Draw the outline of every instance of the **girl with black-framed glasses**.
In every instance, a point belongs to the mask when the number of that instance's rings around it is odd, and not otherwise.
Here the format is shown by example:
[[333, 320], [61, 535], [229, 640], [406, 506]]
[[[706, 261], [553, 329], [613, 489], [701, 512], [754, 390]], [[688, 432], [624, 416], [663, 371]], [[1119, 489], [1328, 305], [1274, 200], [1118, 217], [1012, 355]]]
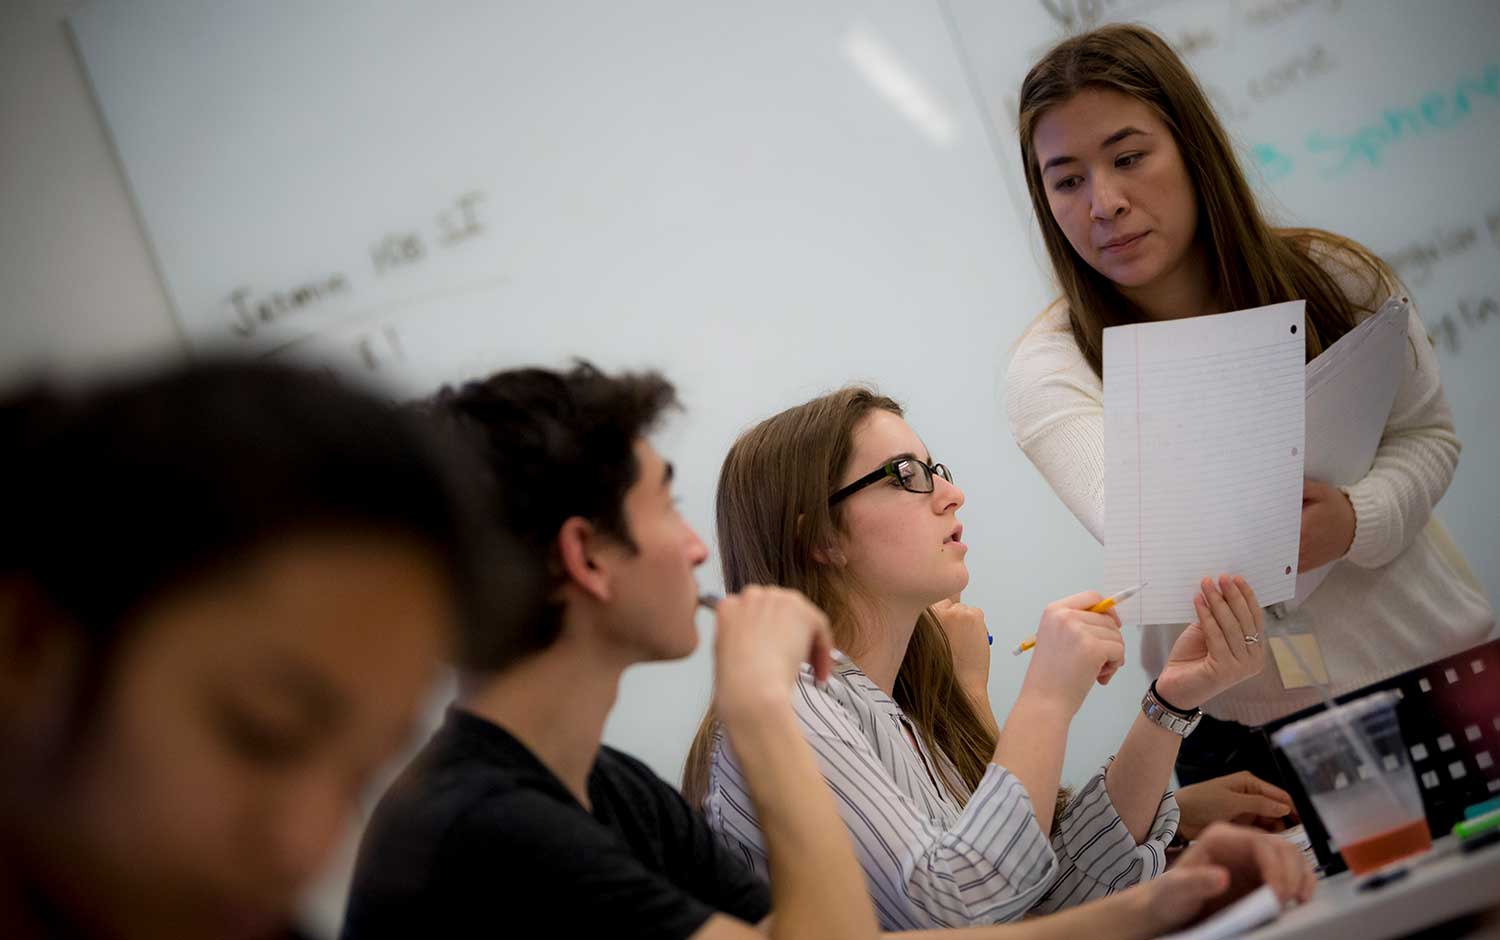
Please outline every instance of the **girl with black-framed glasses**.
[[[797, 588], [828, 612], [837, 644], [850, 655], [824, 688], [799, 684], [794, 707], [851, 835], [883, 928], [907, 930], [995, 923], [1069, 907], [1151, 879], [1165, 870], [1166, 849], [1177, 829], [1179, 809], [1167, 788], [1186, 711], [1161, 711], [1162, 701], [1196, 702], [1258, 671], [1265, 653], [1242, 638], [1255, 627], [1259, 608], [1246, 584], [1229, 580], [1202, 588], [1203, 623], [1162, 676], [1156, 716], [1144, 711], [1116, 756], [1075, 793], [1059, 795], [1058, 785], [1069, 724], [1094, 682], [1108, 682], [1124, 658], [1118, 620], [1086, 609], [1101, 599], [1091, 591], [1055, 602], [1044, 613], [1020, 696], [998, 724], [988, 696], [989, 645], [982, 612], [955, 601], [970, 579], [959, 511], [966, 497], [904, 419], [897, 403], [864, 388], [847, 388], [778, 414], [741, 435], [724, 462], [718, 489], [718, 534], [727, 590], [758, 582]], [[708, 715], [689, 756], [683, 790], [722, 837], [765, 875], [770, 864], [737, 758]]]

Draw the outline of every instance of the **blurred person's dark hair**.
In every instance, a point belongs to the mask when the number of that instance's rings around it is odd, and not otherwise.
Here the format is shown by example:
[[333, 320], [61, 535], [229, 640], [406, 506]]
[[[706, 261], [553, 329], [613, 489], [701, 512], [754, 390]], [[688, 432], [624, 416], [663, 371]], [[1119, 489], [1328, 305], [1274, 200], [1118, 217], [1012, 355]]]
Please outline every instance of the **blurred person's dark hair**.
[[428, 403], [434, 415], [447, 420], [455, 434], [475, 445], [488, 469], [493, 524], [546, 567], [545, 585], [528, 605], [507, 604], [508, 616], [471, 649], [461, 665], [473, 672], [494, 672], [552, 645], [562, 626], [563, 606], [555, 594], [565, 579], [555, 542], [564, 520], [579, 516], [629, 547], [635, 547], [624, 514], [624, 496], [638, 478], [639, 468], [633, 449], [635, 442], [651, 432], [668, 409], [679, 406], [674, 387], [657, 372], [607, 374], [581, 359], [568, 372], [524, 367], [440, 390]]
[[519, 558], [482, 525], [481, 471], [415, 415], [319, 374], [282, 366], [233, 360], [212, 360], [83, 388], [38, 383], [0, 400], [0, 495], [6, 502], [0, 548], [0, 578], [20, 582], [48, 611], [83, 634], [87, 660], [69, 731], [78, 735], [109, 679], [112, 657], [143, 611], [284, 537], [330, 531], [397, 537], [430, 551], [451, 579], [460, 607], [459, 656], [491, 622], [496, 594], [524, 595], [526, 583]]

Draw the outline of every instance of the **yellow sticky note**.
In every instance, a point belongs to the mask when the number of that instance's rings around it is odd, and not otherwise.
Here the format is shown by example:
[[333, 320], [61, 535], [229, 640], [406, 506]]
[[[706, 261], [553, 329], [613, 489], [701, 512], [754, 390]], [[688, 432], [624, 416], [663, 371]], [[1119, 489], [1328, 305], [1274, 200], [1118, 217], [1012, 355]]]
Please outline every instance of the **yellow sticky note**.
[[[1315, 684], [1326, 685], [1330, 681], [1316, 635], [1310, 633], [1273, 636], [1269, 638], [1271, 651], [1275, 659], [1283, 687], [1287, 689], [1304, 688]], [[1292, 649], [1293, 645], [1310, 672], [1303, 669]]]

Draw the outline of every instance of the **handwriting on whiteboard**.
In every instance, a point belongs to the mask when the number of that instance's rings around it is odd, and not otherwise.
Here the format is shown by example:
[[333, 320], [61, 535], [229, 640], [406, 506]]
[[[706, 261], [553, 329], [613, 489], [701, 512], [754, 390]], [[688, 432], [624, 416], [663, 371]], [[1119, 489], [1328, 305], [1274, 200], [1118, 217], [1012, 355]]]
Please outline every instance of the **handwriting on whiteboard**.
[[[470, 191], [462, 194], [434, 214], [429, 229], [416, 228], [384, 233], [368, 246], [372, 274], [378, 277], [396, 270], [409, 269], [439, 251], [481, 236], [486, 230], [480, 209], [485, 200], [484, 192]], [[233, 334], [247, 340], [267, 327], [328, 305], [332, 301], [349, 296], [355, 291], [354, 280], [345, 272], [335, 271], [272, 290], [258, 291], [247, 285], [236, 286], [226, 297], [225, 306]]]

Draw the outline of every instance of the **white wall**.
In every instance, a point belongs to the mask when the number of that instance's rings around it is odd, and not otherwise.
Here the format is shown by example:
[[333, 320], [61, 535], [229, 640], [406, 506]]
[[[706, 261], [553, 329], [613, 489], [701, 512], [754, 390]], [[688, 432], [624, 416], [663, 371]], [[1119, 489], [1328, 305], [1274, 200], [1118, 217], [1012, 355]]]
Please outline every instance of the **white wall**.
[[0, 384], [39, 368], [84, 369], [145, 356], [179, 354], [186, 348], [173, 319], [123, 179], [62, 20], [72, 5], [63, 0], [9, 0], [0, 6], [0, 362]]

